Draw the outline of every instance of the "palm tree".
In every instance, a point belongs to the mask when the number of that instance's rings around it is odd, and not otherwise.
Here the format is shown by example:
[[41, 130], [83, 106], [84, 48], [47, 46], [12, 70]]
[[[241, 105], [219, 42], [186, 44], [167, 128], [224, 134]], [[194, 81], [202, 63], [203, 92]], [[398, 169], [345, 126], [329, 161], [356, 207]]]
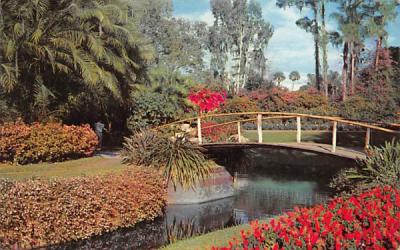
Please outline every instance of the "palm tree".
[[104, 1], [84, 1], [62, 0], [58, 1], [46, 0], [31, 1], [15, 0], [3, 0], [0, 6], [4, 14], [4, 23], [1, 35], [0, 53], [2, 54], [0, 65], [4, 73], [0, 79], [0, 83], [8, 93], [19, 94], [23, 97], [27, 107], [32, 106], [34, 89], [40, 89], [44, 93], [51, 93], [51, 91], [44, 91], [45, 88], [60, 88], [62, 83], [65, 90], [71, 87], [67, 84], [74, 83], [93, 90], [99, 88], [106, 90], [117, 100], [121, 100], [130, 84], [140, 77], [143, 70], [143, 61], [151, 59], [151, 51], [140, 38], [138, 31], [127, 20], [126, 14], [120, 6], [104, 3]]
[[292, 82], [292, 91], [294, 91], [295, 80], [296, 81], [300, 80], [300, 75], [298, 71], [292, 71], [289, 76], [289, 78]]
[[275, 72], [273, 76], [273, 80], [278, 83], [276, 84], [280, 87], [281, 82], [285, 80], [286, 78], [283, 72], [279, 71], [280, 72]]

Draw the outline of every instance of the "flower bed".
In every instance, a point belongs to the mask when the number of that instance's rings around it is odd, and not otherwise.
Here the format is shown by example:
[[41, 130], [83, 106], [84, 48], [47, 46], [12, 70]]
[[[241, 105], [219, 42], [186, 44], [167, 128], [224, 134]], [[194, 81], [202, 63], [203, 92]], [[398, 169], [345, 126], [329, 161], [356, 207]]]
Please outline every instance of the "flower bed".
[[67, 179], [43, 180], [33, 180], [22, 182], [0, 181], [0, 249], [28, 249], [82, 239], [114, 230], [119, 228], [132, 226], [139, 222], [146, 220], [151, 220], [163, 214], [163, 210], [166, 203], [166, 192], [163, 179], [156, 171], [144, 168], [131, 167], [121, 174], [115, 174], [98, 177], [78, 177]]
[[214, 247], [213, 250], [244, 249], [365, 249], [398, 249], [400, 241], [400, 190], [389, 187], [375, 188], [358, 196], [353, 196], [349, 198], [338, 198], [331, 200], [328, 204], [316, 206], [312, 208], [299, 208], [267, 223], [260, 224], [256, 221], [251, 224], [252, 229], [247, 232], [241, 231], [241, 238], [230, 241], [228, 247]]
[[10, 123], [0, 126], [0, 162], [5, 161], [23, 164], [42, 162], [50, 162], [61, 161], [83, 157], [91, 156], [94, 152], [98, 143], [97, 137], [89, 125], [77, 126], [68, 126], [57, 123], [39, 124], [37, 123], [29, 125], [19, 122], [15, 123]]

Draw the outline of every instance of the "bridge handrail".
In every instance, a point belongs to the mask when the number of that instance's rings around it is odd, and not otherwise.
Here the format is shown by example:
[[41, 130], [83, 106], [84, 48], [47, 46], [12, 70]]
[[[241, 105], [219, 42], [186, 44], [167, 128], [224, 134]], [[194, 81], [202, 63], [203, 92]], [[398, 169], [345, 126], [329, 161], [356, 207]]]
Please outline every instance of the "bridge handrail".
[[[258, 143], [262, 143], [263, 139], [262, 121], [272, 119], [287, 119], [296, 118], [297, 128], [297, 132], [296, 139], [297, 143], [301, 143], [301, 118], [315, 119], [319, 119], [333, 122], [332, 131], [332, 152], [336, 152], [337, 132], [337, 127], [338, 123], [342, 123], [366, 128], [365, 143], [365, 148], [368, 148], [370, 143], [371, 129], [391, 133], [398, 133], [399, 131], [394, 130], [377, 126], [374, 124], [370, 124], [362, 122], [347, 120], [340, 117], [326, 116], [307, 114], [283, 112], [259, 112], [253, 111], [255, 112], [222, 113], [216, 114], [207, 114], [181, 120], [157, 127], [155, 130], [191, 121], [197, 120], [197, 135], [198, 143], [202, 145], [202, 129], [206, 129], [237, 123], [238, 133], [238, 142], [241, 143], [241, 123], [243, 122], [256, 120], [258, 137]], [[220, 117], [233, 116], [248, 116], [250, 115], [256, 115], [256, 118], [252, 118], [242, 119], [208, 126], [201, 128], [201, 119]], [[269, 117], [261, 117], [266, 114]]]
[[[385, 132], [394, 133], [398, 131], [390, 129], [380, 127], [362, 122], [349, 120], [339, 117], [328, 116], [324, 116], [308, 114], [295, 113], [283, 112], [239, 112], [237, 113], [230, 113], [210, 114], [202, 115], [185, 119], [184, 119], [167, 124], [160, 126], [154, 129], [159, 129], [164, 128], [169, 126], [186, 122], [193, 121], [200, 119], [220, 117], [230, 116], [253, 115], [268, 115], [287, 116], [296, 117], [309, 118], [325, 120], [334, 122], [338, 122], [347, 124], [359, 126], [372, 129], [379, 130]], [[390, 123], [384, 125], [395, 126], [400, 126], [400, 124], [394, 124]], [[284, 117], [280, 118], [284, 119]]]

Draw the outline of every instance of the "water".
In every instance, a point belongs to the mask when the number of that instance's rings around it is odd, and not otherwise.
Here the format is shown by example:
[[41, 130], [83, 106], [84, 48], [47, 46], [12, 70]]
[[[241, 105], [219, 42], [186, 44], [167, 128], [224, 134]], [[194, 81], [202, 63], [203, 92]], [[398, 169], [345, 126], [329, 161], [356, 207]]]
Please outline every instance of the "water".
[[284, 150], [261, 149], [242, 152], [227, 152], [231, 155], [235, 155], [235, 159], [231, 161], [224, 159], [217, 159], [224, 162], [228, 169], [237, 176], [235, 183], [235, 195], [229, 198], [200, 204], [186, 205], [167, 205], [165, 216], [153, 222], [142, 223], [131, 229], [122, 229], [86, 240], [55, 247], [51, 249], [153, 249], [178, 239], [204, 233], [242, 223], [247, 223], [255, 219], [264, 219], [279, 215], [286, 211], [290, 211], [296, 206], [309, 206], [326, 201], [333, 194], [328, 185], [330, 179], [340, 168], [350, 166], [353, 162], [345, 160], [315, 154]]

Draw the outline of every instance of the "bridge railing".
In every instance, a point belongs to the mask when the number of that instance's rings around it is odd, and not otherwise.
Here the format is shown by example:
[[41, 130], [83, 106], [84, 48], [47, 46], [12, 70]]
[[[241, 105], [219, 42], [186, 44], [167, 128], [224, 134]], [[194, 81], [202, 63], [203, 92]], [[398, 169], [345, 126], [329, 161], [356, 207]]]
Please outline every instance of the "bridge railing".
[[[264, 120], [285, 119], [295, 119], [296, 123], [296, 142], [301, 144], [302, 138], [302, 119], [316, 119], [326, 121], [332, 123], [332, 146], [331, 151], [336, 152], [337, 140], [338, 124], [340, 123], [354, 126], [358, 126], [366, 129], [365, 135], [364, 146], [366, 148], [370, 147], [371, 134], [371, 130], [380, 131], [390, 133], [398, 133], [398, 130], [387, 128], [388, 127], [400, 128], [400, 124], [392, 124], [377, 123], [373, 122], [369, 123], [351, 120], [347, 120], [340, 117], [324, 116], [297, 113], [279, 112], [241, 112], [237, 113], [207, 114], [178, 121], [158, 127], [158, 129], [174, 125], [178, 125], [187, 122], [191, 122], [195, 121], [197, 124], [197, 140], [199, 144], [203, 144], [203, 138], [202, 131], [208, 129], [236, 124], [237, 127], [238, 143], [242, 143], [241, 139], [242, 123], [249, 122], [256, 122], [258, 143], [263, 143], [263, 131], [262, 124]], [[244, 118], [231, 120], [217, 124], [202, 127], [202, 122], [211, 118], [240, 117], [244, 116], [248, 117], [251, 116], [255, 116], [251, 118]]]

